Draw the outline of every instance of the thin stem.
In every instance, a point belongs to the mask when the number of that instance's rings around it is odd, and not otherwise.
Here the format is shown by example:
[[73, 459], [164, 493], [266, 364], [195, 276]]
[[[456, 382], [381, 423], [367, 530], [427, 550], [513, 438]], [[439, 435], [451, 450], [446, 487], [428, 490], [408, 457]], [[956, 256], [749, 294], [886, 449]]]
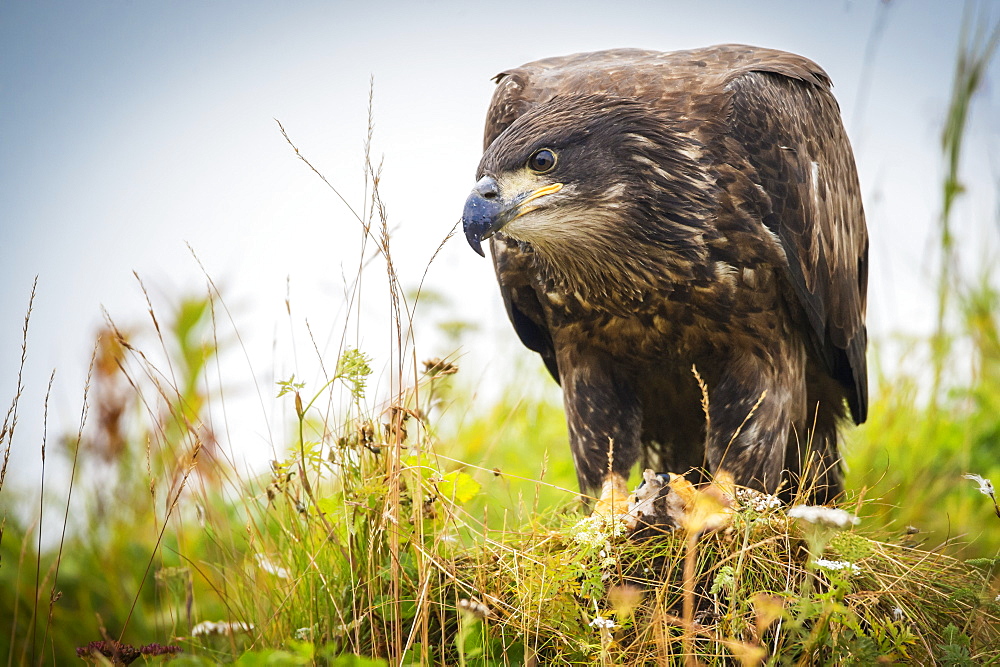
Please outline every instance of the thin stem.
[[683, 573], [683, 631], [682, 642], [686, 667], [692, 667], [698, 664], [694, 648], [694, 587], [696, 582], [697, 532], [688, 530]]

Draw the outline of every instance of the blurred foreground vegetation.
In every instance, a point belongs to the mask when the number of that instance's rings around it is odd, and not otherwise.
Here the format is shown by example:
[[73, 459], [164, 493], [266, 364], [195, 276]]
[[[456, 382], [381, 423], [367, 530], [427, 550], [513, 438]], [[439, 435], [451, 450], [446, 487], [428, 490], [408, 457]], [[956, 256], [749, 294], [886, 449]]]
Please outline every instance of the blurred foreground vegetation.
[[[642, 664], [674, 660], [690, 652], [709, 664], [871, 663], [877, 660], [965, 665], [1000, 657], [1000, 577], [996, 567], [1000, 537], [991, 501], [961, 474], [973, 470], [989, 475], [1000, 427], [1000, 373], [984, 372], [930, 409], [912, 394], [916, 379], [882, 380], [868, 425], [854, 432], [847, 450], [852, 495], [841, 504], [862, 518], [858, 526], [827, 530], [792, 518], [768, 502], [744, 501], [728, 529], [693, 539], [679, 533], [631, 541], [580, 513], [561, 406], [512, 390], [486, 412], [476, 413], [454, 362], [429, 359], [389, 406], [375, 410], [368, 394], [373, 360], [354, 347], [341, 351], [325, 388], [287, 379], [272, 392], [293, 417], [282, 457], [265, 475], [239, 475], [209, 425], [212, 400], [203, 380], [218, 351], [211, 346], [214, 299], [193, 297], [158, 319], [170, 374], [157, 367], [131, 341], [139, 336], [109, 326], [97, 347], [90, 390], [91, 416], [84, 430], [53, 447], [76, 466], [76, 495], [64, 542], [36, 551], [38, 525], [23, 525], [4, 494], [6, 521], [0, 548], [1, 615], [12, 623], [0, 645], [11, 662], [67, 662], [92, 641], [121, 641], [132, 647], [173, 647], [183, 652], [140, 656], [146, 662], [269, 664]], [[968, 322], [996, 331], [1000, 308]], [[62, 522], [62, 509], [53, 503], [44, 521]], [[467, 417], [460, 427], [448, 426], [452, 413]]]

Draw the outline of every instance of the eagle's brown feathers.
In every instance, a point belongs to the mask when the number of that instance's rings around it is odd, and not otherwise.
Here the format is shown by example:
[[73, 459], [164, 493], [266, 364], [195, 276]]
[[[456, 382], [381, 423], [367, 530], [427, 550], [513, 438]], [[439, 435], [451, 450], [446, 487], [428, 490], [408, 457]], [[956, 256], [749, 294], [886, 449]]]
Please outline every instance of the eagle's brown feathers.
[[[836, 427], [847, 404], [856, 423], [865, 420], [867, 405], [865, 314], [868, 240], [853, 157], [826, 74], [808, 59], [779, 51], [732, 45], [669, 53], [617, 50], [546, 59], [501, 73], [488, 115], [479, 181], [466, 206], [463, 224], [472, 247], [493, 234], [492, 253], [507, 312], [522, 342], [537, 353], [563, 388], [572, 448], [583, 490], [599, 490], [609, 472], [624, 478], [641, 456], [646, 466], [662, 471], [701, 468], [731, 473], [738, 483], [774, 492], [788, 470], [791, 491], [801, 481], [807, 449], [813, 452], [809, 483], [820, 501], [841, 491]], [[692, 366], [709, 386], [709, 413], [706, 420]]]

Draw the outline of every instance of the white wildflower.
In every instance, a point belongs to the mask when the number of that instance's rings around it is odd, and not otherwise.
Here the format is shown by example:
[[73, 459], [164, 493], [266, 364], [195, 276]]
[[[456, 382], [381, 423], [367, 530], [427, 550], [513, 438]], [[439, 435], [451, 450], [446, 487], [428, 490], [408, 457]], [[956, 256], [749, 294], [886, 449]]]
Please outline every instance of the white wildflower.
[[313, 632], [311, 627], [303, 627], [295, 630], [294, 635], [295, 639], [301, 641], [311, 641]]
[[896, 621], [900, 621], [904, 620], [905, 616], [904, 612], [901, 608], [897, 606], [898, 607], [893, 607], [892, 612], [893, 619]]
[[291, 575], [287, 569], [275, 564], [262, 554], [256, 554], [256, 559], [259, 567], [265, 571], [281, 579], [291, 579]]
[[590, 622], [590, 626], [600, 630], [611, 630], [617, 627], [614, 621], [598, 615]]
[[460, 599], [458, 602], [459, 609], [479, 618], [484, 618], [489, 617], [492, 613], [491, 609], [486, 605], [473, 597], [469, 599]]
[[[613, 525], [611, 534], [607, 531], [608, 523], [602, 516], [590, 516], [578, 521], [570, 531], [571, 537], [577, 542], [593, 548], [601, 547], [606, 545], [611, 537], [618, 534]], [[616, 521], [615, 524], [621, 525], [621, 521]]]
[[846, 561], [835, 561], [823, 559], [818, 559], [814, 561], [815, 565], [824, 569], [835, 571], [846, 570], [856, 574], [860, 573], [860, 569], [856, 564]]
[[782, 501], [777, 497], [751, 489], [741, 487], [736, 489], [735, 494], [736, 498], [740, 503], [742, 507], [751, 509], [755, 512], [762, 514], [769, 510], [776, 509], [782, 505]]
[[994, 495], [994, 488], [990, 479], [983, 478], [982, 476], [975, 474], [968, 473], [963, 475], [964, 478], [977, 482], [979, 485], [979, 493], [993, 497]]
[[210, 621], [201, 621], [192, 628], [191, 633], [192, 636], [203, 636], [219, 634], [223, 634], [219, 628], [222, 624], [222, 622], [218, 623]]
[[845, 510], [821, 506], [796, 505], [789, 509], [788, 516], [792, 518], [797, 518], [813, 524], [836, 528], [845, 528], [859, 523], [860, 519]]
[[250, 623], [221, 621], [216, 622], [210, 621], [202, 621], [193, 627], [191, 631], [191, 636], [227, 635], [231, 635], [240, 632], [248, 633], [254, 629], [254, 625]]

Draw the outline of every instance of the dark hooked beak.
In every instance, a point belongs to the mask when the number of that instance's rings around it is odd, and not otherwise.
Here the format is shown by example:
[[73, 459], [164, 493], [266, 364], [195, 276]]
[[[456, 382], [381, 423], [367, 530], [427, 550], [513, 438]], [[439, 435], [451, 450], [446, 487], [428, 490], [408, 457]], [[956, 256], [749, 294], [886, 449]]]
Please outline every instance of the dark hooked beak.
[[481, 256], [485, 256], [482, 246], [482, 241], [486, 240], [510, 222], [524, 214], [534, 210], [539, 207], [529, 204], [535, 200], [558, 191], [564, 186], [560, 183], [553, 183], [539, 188], [533, 191], [518, 193], [509, 199], [502, 198], [497, 180], [490, 176], [484, 176], [476, 185], [466, 202], [462, 217], [463, 229], [470, 246]]
[[463, 230], [470, 246], [481, 256], [485, 256], [481, 243], [492, 235], [508, 221], [506, 217], [502, 215], [504, 207], [500, 197], [498, 184], [494, 178], [485, 176], [478, 182], [466, 201], [462, 218]]

